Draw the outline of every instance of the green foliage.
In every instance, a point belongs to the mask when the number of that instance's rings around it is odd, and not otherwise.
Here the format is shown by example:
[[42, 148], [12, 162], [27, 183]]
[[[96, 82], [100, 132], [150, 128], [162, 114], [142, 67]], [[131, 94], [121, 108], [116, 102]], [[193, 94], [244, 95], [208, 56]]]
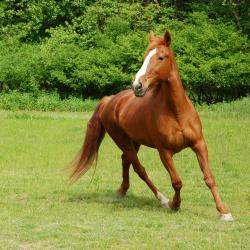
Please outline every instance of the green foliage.
[[33, 95], [29, 93], [21, 93], [15, 91], [11, 93], [0, 93], [0, 109], [11, 110], [26, 110], [49, 111], [69, 111], [73, 112], [92, 111], [94, 110], [97, 104], [98, 100], [85, 99], [84, 101], [78, 98], [72, 96], [66, 99], [61, 99], [57, 93], [41, 93], [37, 95]]
[[201, 1], [191, 1], [192, 10], [196, 11], [200, 11], [201, 10], [205, 11], [211, 19], [215, 19], [225, 23], [225, 22], [232, 23], [241, 31], [242, 31], [249, 35], [250, 33], [250, 21], [249, 23], [250, 15], [250, 10], [249, 1], [247, 0], [205, 0]]
[[[173, 32], [174, 39], [173, 46], [176, 53], [182, 79], [184, 84], [192, 99], [199, 102], [205, 101], [209, 103], [214, 102], [233, 99], [246, 94], [250, 92], [250, 72], [249, 68], [250, 58], [249, 54], [245, 52], [247, 50], [248, 42], [246, 36], [240, 35], [232, 25], [209, 21], [206, 14], [199, 12], [195, 12], [187, 18], [185, 22], [176, 21], [170, 23], [170, 27]], [[165, 27], [158, 27], [163, 30]]]
[[229, 9], [230, 1], [217, 2], [214, 15], [218, 20], [211, 19], [211, 6], [201, 9], [204, 5], [194, 1], [175, 1], [175, 5], [171, 6], [170, 1], [161, 1], [159, 6], [152, 3], [137, 1], [113, 1], [109, 0], [99, 1], [76, 0], [72, 1], [64, 0], [59, 2], [54, 0], [43, 1], [10, 0], [0, 4], [0, 23], [2, 27], [0, 34], [0, 91], [5, 91], [15, 90], [37, 94], [42, 90], [56, 92], [62, 97], [75, 96], [85, 98], [92, 97], [99, 98], [104, 95], [112, 94], [129, 87], [134, 75], [141, 65], [143, 58], [143, 53], [147, 45], [147, 35], [150, 29], [161, 35], [166, 29], [170, 29], [173, 37], [173, 44], [183, 81], [192, 99], [199, 102], [205, 101], [209, 103], [224, 100], [229, 100], [250, 93], [250, 85], [248, 42], [247, 37], [236, 29], [237, 25], [228, 22], [228, 15], [219, 14]]
[[23, 41], [38, 41], [47, 36], [47, 29], [48, 29], [62, 25], [66, 26], [67, 24], [72, 23], [73, 19], [79, 16], [84, 14], [85, 7], [91, 1], [85, 0], [64, 0], [60, 1], [52, 0], [43, 1], [29, 0], [9, 0], [3, 2], [0, 6], [0, 22], [1, 26], [5, 26], [4, 33], [10, 34], [14, 35], [17, 31], [19, 38]]

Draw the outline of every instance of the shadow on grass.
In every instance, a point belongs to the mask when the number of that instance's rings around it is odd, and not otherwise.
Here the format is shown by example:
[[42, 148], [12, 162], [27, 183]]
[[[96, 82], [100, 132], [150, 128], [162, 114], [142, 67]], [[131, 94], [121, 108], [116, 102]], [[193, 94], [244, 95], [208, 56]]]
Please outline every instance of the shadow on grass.
[[73, 194], [69, 194], [69, 197], [70, 196], [66, 202], [77, 203], [89, 203], [87, 204], [96, 203], [105, 204], [113, 206], [117, 209], [138, 209], [149, 210], [153, 211], [154, 210], [158, 210], [162, 208], [164, 211], [168, 210], [166, 211], [172, 212], [172, 210], [164, 209], [161, 206], [159, 202], [156, 198], [153, 197], [151, 198], [143, 196], [136, 195], [128, 193], [126, 196], [121, 198], [117, 196], [115, 192], [111, 191], [107, 191], [105, 192], [100, 193], [94, 192], [89, 193]]

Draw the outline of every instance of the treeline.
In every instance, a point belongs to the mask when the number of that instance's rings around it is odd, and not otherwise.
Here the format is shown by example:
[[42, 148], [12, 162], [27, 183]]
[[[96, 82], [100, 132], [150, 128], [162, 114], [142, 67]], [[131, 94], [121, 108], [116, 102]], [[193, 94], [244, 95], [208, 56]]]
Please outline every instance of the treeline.
[[143, 60], [143, 53], [147, 45], [148, 32], [153, 29], [156, 34], [163, 34], [166, 29], [170, 30], [173, 38], [173, 48], [176, 54], [183, 82], [191, 98], [196, 101], [211, 103], [224, 100], [231, 100], [250, 93], [250, 61], [248, 39], [247, 35], [250, 30], [248, 1], [220, 0], [191, 1], [153, 0], [135, 1], [105, 0], [101, 1], [79, 0], [49, 0], [45, 1], [27, 0], [8, 0], [0, 2], [0, 92], [7, 92], [13, 90], [30, 93], [37, 95], [42, 92], [56, 92], [63, 98], [71, 96], [86, 98], [91, 97], [96, 98], [115, 93], [130, 86], [133, 76], [140, 66]]

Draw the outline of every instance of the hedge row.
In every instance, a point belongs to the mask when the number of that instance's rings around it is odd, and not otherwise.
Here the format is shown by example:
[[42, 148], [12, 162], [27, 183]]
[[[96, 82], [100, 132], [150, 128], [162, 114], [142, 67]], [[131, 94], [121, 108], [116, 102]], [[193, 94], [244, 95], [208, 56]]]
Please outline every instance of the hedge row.
[[[249, 67], [250, 61], [247, 36], [237, 30], [234, 24], [222, 21], [209, 19], [207, 13], [200, 11], [187, 14], [183, 20], [174, 19], [174, 8], [153, 4], [143, 5], [139, 3], [133, 3], [109, 0], [88, 2], [82, 1], [82, 10], [76, 5], [67, 6], [68, 1], [64, 0], [61, 4], [65, 3], [64, 10], [67, 9], [68, 15], [68, 19], [62, 21], [63, 25], [58, 25], [58, 17], [60, 10], [56, 9], [53, 0], [38, 3], [23, 1], [22, 12], [24, 23], [17, 20], [10, 25], [6, 25], [1, 34], [0, 47], [0, 91], [5, 92], [12, 90], [36, 94], [42, 91], [57, 92], [61, 97], [74, 96], [86, 98], [91, 97], [97, 98], [118, 92], [122, 89], [129, 87], [135, 73], [140, 67], [143, 60], [143, 53], [148, 43], [147, 38], [149, 30], [153, 30], [158, 34], [163, 34], [166, 29], [170, 30], [173, 37], [173, 45], [183, 82], [191, 98], [196, 101], [210, 103], [223, 100], [230, 100], [250, 93], [250, 74]], [[47, 30], [46, 28], [45, 16], [54, 13], [56, 18], [54, 27], [51, 23]], [[63, 18], [67, 14], [62, 13]]]

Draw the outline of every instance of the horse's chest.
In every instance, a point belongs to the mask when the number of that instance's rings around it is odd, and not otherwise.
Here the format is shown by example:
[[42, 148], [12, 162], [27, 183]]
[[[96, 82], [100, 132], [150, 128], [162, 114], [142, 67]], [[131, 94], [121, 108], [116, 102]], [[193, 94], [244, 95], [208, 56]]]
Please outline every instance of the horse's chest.
[[166, 148], [171, 149], [175, 151], [178, 151], [188, 146], [190, 142], [192, 132], [190, 128], [188, 127], [183, 127], [178, 124], [178, 122], [173, 121], [169, 121], [159, 125], [158, 128], [158, 132], [159, 144]]
[[183, 132], [179, 130], [177, 131], [171, 130], [167, 132], [165, 131], [159, 133], [159, 138], [161, 145], [162, 143], [164, 147], [173, 149], [178, 148], [184, 144], [185, 138]]

